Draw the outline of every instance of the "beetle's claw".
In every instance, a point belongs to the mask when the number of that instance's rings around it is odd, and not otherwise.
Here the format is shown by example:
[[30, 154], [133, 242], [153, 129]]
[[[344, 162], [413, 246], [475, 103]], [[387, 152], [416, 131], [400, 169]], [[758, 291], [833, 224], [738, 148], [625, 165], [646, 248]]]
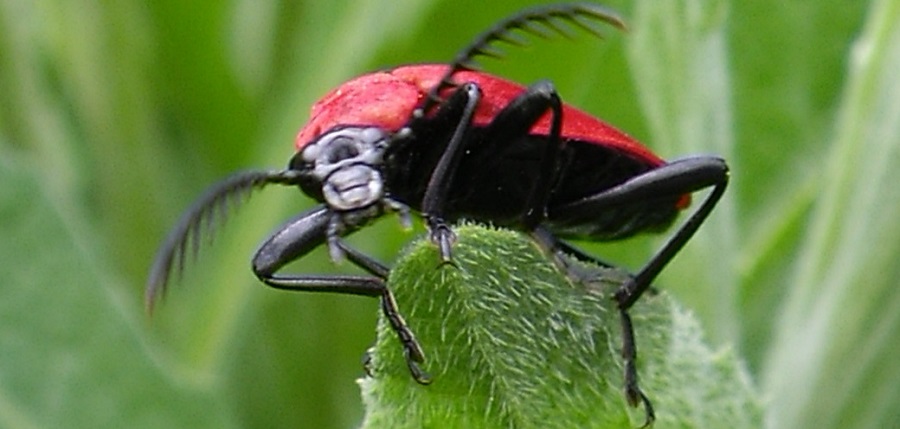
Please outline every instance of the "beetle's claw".
[[639, 428], [644, 429], [651, 428], [655, 421], [655, 413], [652, 404], [645, 394], [636, 386], [634, 390], [628, 389], [626, 391], [626, 396], [628, 401], [631, 406], [636, 407], [641, 403], [643, 404], [645, 411], [645, 423]]
[[416, 382], [422, 385], [428, 385], [432, 383], [432, 379], [431, 375], [426, 372], [419, 367], [418, 363], [408, 357], [406, 360], [410, 373]]

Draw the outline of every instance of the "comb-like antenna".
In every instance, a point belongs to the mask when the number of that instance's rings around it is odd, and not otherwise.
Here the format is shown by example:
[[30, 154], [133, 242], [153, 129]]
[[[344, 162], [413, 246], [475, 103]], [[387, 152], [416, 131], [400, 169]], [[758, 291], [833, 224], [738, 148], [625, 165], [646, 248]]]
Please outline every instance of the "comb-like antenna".
[[542, 6], [526, 9], [501, 21], [477, 37], [465, 48], [459, 52], [442, 78], [429, 92], [422, 106], [413, 112], [414, 119], [422, 118], [433, 107], [441, 101], [439, 95], [442, 90], [455, 85], [451, 77], [460, 70], [473, 68], [475, 58], [479, 56], [498, 57], [503, 55], [491, 45], [501, 41], [514, 46], [524, 46], [524, 40], [512, 31], [516, 30], [546, 38], [552, 37], [554, 33], [564, 37], [571, 37], [563, 23], [569, 23], [571, 27], [581, 29], [602, 38], [602, 33], [597, 29], [596, 21], [603, 22], [623, 30], [626, 28], [624, 23], [613, 10], [591, 3], [564, 3], [555, 5]]
[[157, 254], [149, 272], [145, 295], [145, 304], [148, 312], [152, 312], [156, 300], [164, 294], [173, 270], [180, 274], [183, 270], [188, 252], [192, 258], [197, 255], [203, 234], [212, 238], [216, 225], [224, 222], [230, 208], [238, 203], [241, 198], [246, 197], [254, 190], [270, 184], [298, 185], [299, 173], [291, 169], [281, 171], [249, 171], [236, 173], [213, 185], [184, 213], [174, 229], [169, 234]]

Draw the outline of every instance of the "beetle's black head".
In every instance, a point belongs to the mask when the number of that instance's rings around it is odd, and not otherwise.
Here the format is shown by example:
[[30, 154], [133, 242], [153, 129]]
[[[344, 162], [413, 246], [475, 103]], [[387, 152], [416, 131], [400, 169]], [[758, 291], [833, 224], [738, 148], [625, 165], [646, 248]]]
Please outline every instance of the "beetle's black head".
[[382, 200], [385, 194], [384, 183], [381, 169], [383, 162], [383, 154], [388, 142], [388, 133], [379, 127], [357, 127], [351, 126], [332, 129], [304, 147], [290, 160], [289, 169], [298, 171], [302, 177], [300, 188], [310, 196], [325, 203], [332, 209], [338, 211], [349, 211], [369, 206]]

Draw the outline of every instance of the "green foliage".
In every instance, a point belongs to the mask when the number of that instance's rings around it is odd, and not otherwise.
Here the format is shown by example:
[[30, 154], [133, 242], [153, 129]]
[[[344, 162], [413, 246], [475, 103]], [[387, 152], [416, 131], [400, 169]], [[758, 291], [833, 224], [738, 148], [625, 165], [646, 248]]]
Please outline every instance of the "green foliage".
[[[454, 264], [437, 266], [440, 260], [436, 248], [426, 240], [417, 241], [398, 262], [390, 278], [396, 298], [427, 355], [425, 365], [435, 379], [429, 387], [418, 386], [409, 375], [397, 337], [384, 318], [379, 321], [378, 340], [371, 354], [372, 377], [360, 381], [368, 413], [362, 428], [609, 428], [640, 427], [645, 417], [642, 407], [632, 411], [624, 399], [619, 314], [610, 296], [625, 278], [623, 271], [593, 267], [579, 267], [581, 281], [571, 282], [530, 239], [517, 233], [465, 225], [457, 229], [459, 240], [454, 247]], [[638, 339], [641, 384], [659, 411], [658, 427], [677, 428], [708, 427], [759, 428], [762, 408], [749, 383], [749, 377], [730, 351], [714, 353], [702, 342], [698, 321], [664, 293], [644, 299], [632, 312]]]
[[[367, 299], [282, 293], [259, 286], [247, 268], [254, 246], [278, 223], [311, 204], [295, 190], [274, 190], [256, 195], [235, 214], [186, 272], [151, 321], [142, 311], [142, 286], [153, 252], [179, 214], [204, 187], [237, 168], [283, 166], [292, 152], [291, 141], [315, 99], [351, 76], [398, 63], [446, 60], [476, 32], [523, 4], [518, 1], [432, 0], [240, 1], [235, 2], [0, 0], [0, 321], [0, 427], [353, 427], [364, 418], [355, 379], [362, 374], [358, 356], [371, 343], [378, 304]], [[881, 428], [900, 420], [898, 274], [900, 198], [897, 188], [900, 157], [900, 0], [798, 2], [703, 0], [638, 0], [611, 2], [630, 25], [627, 34], [608, 30], [604, 43], [579, 34], [571, 40], [534, 41], [531, 48], [508, 48], [506, 61], [483, 60], [484, 68], [525, 82], [553, 78], [564, 99], [624, 129], [667, 158], [700, 152], [722, 153], [733, 168], [733, 185], [709, 222], [663, 274], [658, 284], [698, 317], [714, 349], [731, 346], [743, 358], [767, 401], [765, 424], [772, 428]], [[411, 237], [388, 220], [350, 238], [355, 245], [389, 262]], [[636, 270], [662, 237], [585, 247], [611, 261]], [[351, 267], [333, 267], [322, 251], [289, 268], [301, 272], [347, 272]], [[597, 352], [595, 364], [611, 389], [620, 387], [619, 372]], [[661, 420], [681, 406], [663, 404], [666, 394], [655, 394]], [[429, 351], [429, 365], [440, 365], [439, 350]], [[641, 375], [652, 384], [654, 370], [646, 368]], [[650, 393], [665, 390], [645, 384]]]

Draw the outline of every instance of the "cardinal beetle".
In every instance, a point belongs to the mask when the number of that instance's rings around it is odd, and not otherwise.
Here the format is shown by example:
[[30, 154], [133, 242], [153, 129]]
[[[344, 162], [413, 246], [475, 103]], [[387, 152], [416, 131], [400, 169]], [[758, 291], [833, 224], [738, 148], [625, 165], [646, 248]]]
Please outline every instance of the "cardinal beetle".
[[[234, 197], [271, 184], [295, 186], [321, 203], [287, 222], [261, 245], [252, 261], [252, 270], [263, 283], [275, 288], [299, 291], [329, 292], [379, 297], [384, 314], [399, 338], [413, 379], [427, 385], [431, 377], [419, 367], [425, 355], [401, 314], [386, 281], [389, 268], [343, 242], [342, 238], [389, 212], [397, 212], [403, 224], [409, 224], [411, 211], [420, 212], [443, 261], [451, 261], [454, 236], [450, 224], [464, 218], [528, 232], [561, 264], [569, 257], [607, 265], [562, 240], [567, 238], [599, 241], [625, 239], [637, 233], [665, 230], [690, 203], [691, 193], [710, 187], [712, 191], [645, 266], [613, 294], [621, 316], [626, 399], [631, 406], [645, 405], [647, 425], [655, 419], [651, 402], [638, 386], [634, 333], [628, 311], [705, 220], [726, 189], [729, 171], [724, 160], [713, 156], [697, 156], [666, 162], [630, 137], [607, 124], [563, 103], [549, 80], [525, 87], [474, 69], [475, 57], [500, 55], [491, 46], [502, 41], [516, 46], [524, 43], [516, 31], [540, 35], [567, 34], [563, 22], [601, 36], [593, 25], [601, 22], [624, 29], [624, 25], [614, 12], [596, 5], [576, 3], [526, 9], [496, 24], [459, 52], [451, 63], [405, 66], [364, 75], [343, 84], [313, 105], [311, 119], [296, 137], [296, 153], [285, 170], [239, 172], [212, 186], [184, 215], [163, 244], [150, 271], [146, 296], [149, 309], [165, 289], [172, 270], [182, 271], [189, 241], [195, 249], [201, 233]], [[335, 261], [345, 258], [368, 272], [370, 276], [279, 274], [279, 269], [324, 244]]]

